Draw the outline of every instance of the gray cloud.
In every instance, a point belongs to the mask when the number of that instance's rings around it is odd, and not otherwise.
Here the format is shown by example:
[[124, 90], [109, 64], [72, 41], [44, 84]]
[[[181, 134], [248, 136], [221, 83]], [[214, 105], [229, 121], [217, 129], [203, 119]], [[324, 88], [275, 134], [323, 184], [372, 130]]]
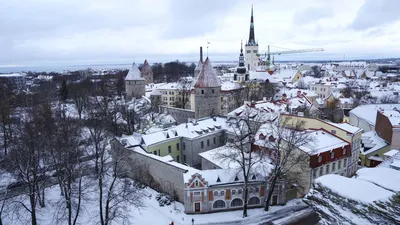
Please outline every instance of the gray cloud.
[[326, 18], [332, 17], [333, 15], [333, 11], [331, 7], [329, 5], [328, 7], [324, 6], [317, 6], [315, 7], [310, 7], [297, 11], [294, 16], [294, 23], [297, 25], [304, 25], [316, 22], [321, 19]]
[[391, 23], [395, 21], [400, 19], [400, 15], [399, 11], [400, 7], [400, 0], [366, 0], [357, 13], [356, 17], [352, 23], [350, 24], [350, 28], [357, 30], [364, 30]]
[[169, 18], [168, 27], [162, 37], [166, 39], [187, 38], [201, 36], [216, 29], [219, 21], [221, 21], [237, 3], [239, 1], [223, 0], [213, 0], [191, 1], [171, 0], [169, 10]]

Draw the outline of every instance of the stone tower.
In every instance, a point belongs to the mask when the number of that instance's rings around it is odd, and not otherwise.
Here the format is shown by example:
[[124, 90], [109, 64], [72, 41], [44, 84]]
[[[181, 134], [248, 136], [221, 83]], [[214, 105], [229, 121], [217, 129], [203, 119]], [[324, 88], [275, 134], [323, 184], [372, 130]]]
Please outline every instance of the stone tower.
[[245, 65], [243, 53], [243, 47], [241, 42], [241, 47], [239, 59], [239, 66], [236, 70], [235, 74], [234, 75], [234, 80], [240, 82], [244, 82], [249, 80], [249, 75]]
[[253, 10], [253, 6], [251, 10], [250, 28], [249, 37], [248, 41], [245, 46], [245, 65], [249, 71], [254, 71], [256, 66], [258, 65], [258, 52], [259, 48], [258, 44], [255, 39], [254, 25]]
[[125, 83], [126, 97], [128, 99], [136, 98], [140, 98], [145, 95], [145, 79], [141, 77], [141, 73], [135, 63], [133, 63], [131, 68], [128, 73], [125, 79]]
[[197, 119], [220, 114], [221, 103], [220, 99], [221, 93], [220, 94], [221, 88], [221, 83], [217, 75], [215, 70], [214, 70], [208, 57], [207, 58], [204, 63], [200, 72], [197, 77], [197, 80], [194, 86], [195, 92], [195, 118]]
[[141, 78], [142, 76], [145, 80], [145, 83], [148, 84], [154, 83], [153, 82], [153, 73], [151, 67], [148, 62], [149, 61], [145, 60], [141, 70]]

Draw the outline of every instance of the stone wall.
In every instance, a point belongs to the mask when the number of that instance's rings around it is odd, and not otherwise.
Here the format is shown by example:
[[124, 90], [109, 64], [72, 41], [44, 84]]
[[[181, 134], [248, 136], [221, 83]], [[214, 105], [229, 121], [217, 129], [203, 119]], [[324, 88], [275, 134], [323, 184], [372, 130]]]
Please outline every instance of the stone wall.
[[127, 99], [138, 98], [140, 98], [145, 95], [145, 82], [144, 80], [140, 80], [132, 81], [128, 80], [130, 81], [125, 81], [125, 85], [126, 95]]
[[169, 107], [165, 106], [160, 106], [160, 112], [169, 114], [170, 115], [175, 119], [178, 124], [188, 122], [189, 117], [190, 118], [194, 118], [195, 116], [195, 112], [190, 110], [178, 108]]
[[122, 167], [125, 175], [133, 179], [138, 180], [161, 192], [165, 192], [172, 196], [176, 196], [179, 201], [183, 202], [184, 188], [183, 174], [187, 171], [186, 170], [167, 162], [162, 161], [160, 157], [150, 154], [140, 153], [131, 149], [124, 148], [118, 140], [114, 139], [111, 142], [113, 161], [117, 158], [121, 160], [120, 166]]
[[221, 87], [212, 87], [210, 88], [195, 88], [195, 118], [197, 119], [211, 116], [220, 114], [221, 106], [221, 98], [220, 100], [221, 94]]

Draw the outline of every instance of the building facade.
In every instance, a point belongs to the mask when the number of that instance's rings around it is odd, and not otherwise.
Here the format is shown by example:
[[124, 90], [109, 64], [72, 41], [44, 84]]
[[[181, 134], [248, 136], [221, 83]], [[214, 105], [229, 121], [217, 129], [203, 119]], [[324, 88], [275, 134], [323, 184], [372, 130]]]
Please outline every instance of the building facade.
[[26, 74], [14, 73], [12, 74], [0, 74], [0, 84], [8, 84], [11, 86], [8, 88], [25, 89], [26, 87]]

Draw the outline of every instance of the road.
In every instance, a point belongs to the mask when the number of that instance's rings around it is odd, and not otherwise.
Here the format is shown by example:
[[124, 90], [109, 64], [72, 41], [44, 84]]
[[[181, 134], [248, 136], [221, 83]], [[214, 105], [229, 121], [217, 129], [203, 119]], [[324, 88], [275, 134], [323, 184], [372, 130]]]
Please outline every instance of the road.
[[[255, 217], [248, 217], [248, 218], [231, 221], [212, 223], [206, 223], [209, 225], [269, 225], [283, 225], [308, 224], [312, 225], [317, 224], [319, 220], [318, 215], [314, 214], [315, 213], [309, 206], [301, 204], [303, 205], [288, 206], [286, 207], [271, 213], [264, 213], [266, 214], [261, 216]], [[295, 214], [295, 218], [291, 218], [294, 216]], [[201, 225], [206, 225], [204, 224], [198, 224]], [[276, 223], [273, 221], [278, 221]], [[306, 223], [301, 223], [304, 221]], [[315, 215], [317, 216], [315, 219]]]

